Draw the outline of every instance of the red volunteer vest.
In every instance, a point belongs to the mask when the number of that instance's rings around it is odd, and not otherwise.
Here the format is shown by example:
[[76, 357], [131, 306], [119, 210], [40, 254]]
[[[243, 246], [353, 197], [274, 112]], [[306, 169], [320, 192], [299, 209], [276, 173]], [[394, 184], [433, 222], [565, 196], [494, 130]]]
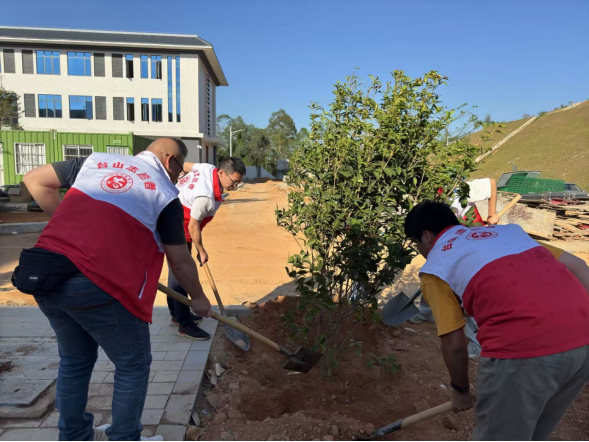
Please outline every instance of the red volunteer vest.
[[198, 197], [206, 197], [211, 199], [215, 203], [214, 211], [211, 215], [202, 219], [200, 225], [201, 231], [211, 221], [223, 201], [221, 189], [219, 182], [217, 172], [218, 170], [214, 165], [206, 164], [195, 164], [192, 171], [178, 181], [177, 186], [179, 193], [179, 198], [184, 210], [184, 223], [185, 237], [187, 242], [192, 242], [188, 227], [191, 216], [191, 209], [194, 202]]
[[121, 302], [124, 307], [143, 321], [151, 322], [153, 306], [164, 259], [163, 246], [156, 228], [158, 218], [162, 210], [177, 196], [178, 192], [158, 158], [150, 152], [143, 152], [134, 157], [94, 152], [85, 162], [74, 184], [50, 220], [35, 246], [67, 256], [85, 276], [102, 289]]
[[477, 338], [481, 344], [483, 357], [520, 358], [535, 357], [558, 353], [589, 344], [589, 296], [583, 285], [547, 250], [532, 239], [517, 224], [471, 228], [455, 226], [442, 233], [437, 240], [420, 272], [437, 276], [446, 282], [458, 297], [466, 313], [474, 317], [479, 327]]

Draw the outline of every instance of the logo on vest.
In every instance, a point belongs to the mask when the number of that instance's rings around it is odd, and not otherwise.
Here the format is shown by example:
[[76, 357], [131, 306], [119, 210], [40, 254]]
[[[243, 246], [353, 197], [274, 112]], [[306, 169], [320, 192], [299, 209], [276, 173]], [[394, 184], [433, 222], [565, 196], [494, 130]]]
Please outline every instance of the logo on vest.
[[178, 181], [178, 186], [183, 186], [189, 182], [191, 177], [187, 175], [188, 176], [186, 176], [182, 178]]
[[120, 172], [116, 172], [110, 174], [103, 178], [101, 185], [103, 190], [109, 193], [118, 194], [123, 193], [129, 190], [133, 186], [133, 181], [131, 177], [127, 174]]
[[469, 240], [481, 240], [494, 238], [498, 236], [497, 232], [495, 231], [472, 231], [467, 235], [466, 239]]

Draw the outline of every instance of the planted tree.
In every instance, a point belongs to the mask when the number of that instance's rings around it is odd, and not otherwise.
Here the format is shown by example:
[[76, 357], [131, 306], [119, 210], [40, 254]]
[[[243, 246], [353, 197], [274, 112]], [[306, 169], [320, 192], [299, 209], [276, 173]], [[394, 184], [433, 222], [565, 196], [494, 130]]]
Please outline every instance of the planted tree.
[[287, 271], [295, 282], [298, 295], [299, 311], [291, 316], [289, 326], [292, 339], [319, 348], [325, 355], [322, 361], [322, 375], [329, 376], [342, 354], [350, 345], [350, 330], [355, 320], [362, 320], [376, 310], [378, 295], [413, 258], [415, 253], [402, 232], [405, 215], [418, 201], [451, 195], [455, 188], [463, 198], [469, 190], [464, 180], [475, 167], [474, 158], [480, 154], [480, 148], [471, 145], [467, 136], [447, 143], [447, 132], [453, 123], [466, 113], [446, 109], [441, 105], [437, 89], [447, 81], [434, 70], [421, 78], [411, 79], [401, 71], [394, 71], [392, 82], [384, 84], [376, 77], [366, 88], [355, 75], [335, 85], [333, 103], [326, 109], [313, 103], [310, 132], [291, 158], [290, 183], [293, 189], [288, 195], [288, 207], [276, 211], [278, 224], [292, 234], [300, 245], [300, 252], [289, 257]]
[[0, 78], [0, 127], [8, 127], [14, 130], [22, 130], [22, 128], [19, 124], [19, 118], [22, 114], [21, 108], [19, 102], [19, 96], [14, 92], [5, 89]]

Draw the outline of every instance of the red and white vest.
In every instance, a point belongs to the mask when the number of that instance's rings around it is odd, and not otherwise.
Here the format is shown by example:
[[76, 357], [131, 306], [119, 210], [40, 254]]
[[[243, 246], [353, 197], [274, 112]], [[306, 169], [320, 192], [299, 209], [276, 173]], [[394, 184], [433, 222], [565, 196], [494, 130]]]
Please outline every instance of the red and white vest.
[[153, 306], [164, 259], [163, 247], [157, 229], [157, 220], [163, 209], [179, 194], [158, 158], [150, 152], [142, 152], [135, 157], [101, 153], [94, 153], [86, 160], [75, 181], [41, 235], [35, 246], [67, 256], [85, 276], [102, 289], [121, 302], [125, 308], [143, 321], [151, 322]]
[[466, 313], [474, 317], [479, 327], [477, 338], [481, 344], [483, 357], [511, 358], [526, 358], [555, 354], [589, 344], [589, 297], [587, 291], [574, 275], [545, 248], [529, 237], [519, 225], [499, 225], [474, 228], [454, 226], [440, 234], [420, 272], [434, 275], [446, 282], [458, 297]]
[[188, 226], [191, 217], [190, 214], [194, 201], [199, 197], [206, 197], [211, 199], [214, 203], [214, 210], [211, 216], [206, 217], [201, 221], [200, 226], [201, 230], [211, 221], [223, 201], [222, 192], [217, 175], [218, 169], [214, 166], [206, 163], [194, 165], [192, 171], [178, 181], [177, 186], [179, 193], [179, 197], [184, 209], [184, 221], [185, 237], [188, 242], [193, 242], [188, 230]]

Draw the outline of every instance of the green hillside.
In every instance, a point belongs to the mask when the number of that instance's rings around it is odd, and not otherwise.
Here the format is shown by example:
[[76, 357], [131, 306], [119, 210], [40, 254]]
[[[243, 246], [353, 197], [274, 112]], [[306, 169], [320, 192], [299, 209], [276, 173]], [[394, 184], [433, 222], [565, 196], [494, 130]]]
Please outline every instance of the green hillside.
[[[477, 170], [470, 176], [474, 178], [491, 177], [497, 179], [504, 173], [512, 170], [510, 161], [515, 161], [518, 170], [542, 170], [540, 177], [545, 178], [560, 179], [578, 184], [581, 188], [589, 190], [589, 100], [574, 108], [560, 112], [554, 111], [538, 118], [532, 123], [483, 160]], [[505, 129], [515, 130], [527, 120], [523, 119], [507, 123]], [[494, 134], [491, 146], [502, 139], [502, 134]], [[480, 139], [480, 134], [476, 133], [470, 136], [472, 140]]]

